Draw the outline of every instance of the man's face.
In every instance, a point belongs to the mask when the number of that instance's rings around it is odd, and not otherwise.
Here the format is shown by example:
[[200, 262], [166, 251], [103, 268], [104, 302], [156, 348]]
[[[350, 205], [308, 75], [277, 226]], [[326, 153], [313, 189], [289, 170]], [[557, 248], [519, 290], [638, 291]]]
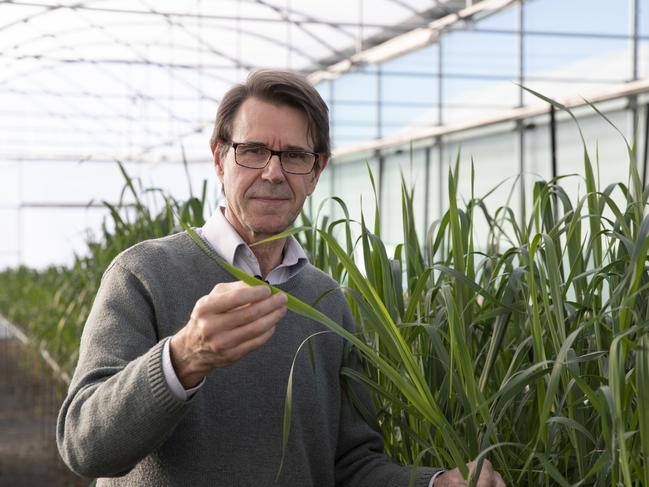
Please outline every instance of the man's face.
[[[230, 147], [225, 157], [220, 157], [221, 146], [217, 145], [213, 150], [215, 169], [224, 189], [227, 202], [225, 216], [247, 243], [252, 243], [286, 230], [298, 216], [306, 197], [314, 191], [320, 173], [327, 162], [327, 158], [319, 158], [319, 168], [306, 175], [287, 174], [283, 171], [278, 156], [272, 156], [267, 166], [262, 169], [251, 169], [235, 164], [234, 150]], [[231, 142], [260, 144], [275, 150], [296, 149], [300, 148], [307, 151], [313, 151], [313, 146], [307, 135], [307, 118], [301, 111], [286, 105], [274, 105], [255, 98], [248, 98], [240, 107], [234, 119]]]

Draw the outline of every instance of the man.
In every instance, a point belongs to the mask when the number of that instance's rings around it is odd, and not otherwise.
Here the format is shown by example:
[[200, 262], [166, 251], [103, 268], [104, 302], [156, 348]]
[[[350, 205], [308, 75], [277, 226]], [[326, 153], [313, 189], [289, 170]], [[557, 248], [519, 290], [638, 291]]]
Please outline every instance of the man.
[[[97, 485], [344, 486], [407, 486], [412, 469], [391, 464], [382, 453], [382, 438], [360, 418], [341, 389], [339, 373], [343, 357], [343, 340], [329, 332], [312, 337], [314, 364], [306, 353], [297, 356], [293, 387], [291, 430], [281, 471], [284, 400], [289, 370], [299, 345], [310, 336], [323, 330], [321, 326], [287, 311], [285, 294], [272, 295], [266, 286], [251, 287], [237, 281], [212, 259], [184, 232], [165, 238], [144, 242], [120, 254], [107, 269], [82, 337], [78, 365], [59, 417], [57, 435], [60, 452], [71, 469], [84, 476], [100, 478]], [[327, 107], [304, 78], [288, 72], [258, 71], [226, 94], [220, 105], [211, 144], [216, 173], [222, 183], [226, 202], [199, 231], [202, 237], [220, 257], [317, 307], [350, 330], [354, 326], [346, 303], [335, 282], [307, 262], [306, 255], [293, 237], [251, 245], [291, 227], [307, 196], [313, 192], [330, 155]], [[458, 470], [448, 472], [423, 467], [416, 472], [416, 486], [464, 485]], [[505, 485], [487, 462], [479, 486]]]

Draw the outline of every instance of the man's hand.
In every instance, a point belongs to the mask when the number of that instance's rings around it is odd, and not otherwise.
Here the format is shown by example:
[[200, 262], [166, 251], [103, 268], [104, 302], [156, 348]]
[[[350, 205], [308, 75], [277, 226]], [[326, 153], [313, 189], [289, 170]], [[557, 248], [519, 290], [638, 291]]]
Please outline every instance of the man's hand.
[[[492, 465], [486, 458], [483, 462], [479, 478], [475, 484], [475, 487], [507, 487], [499, 473], [494, 470]], [[448, 471], [436, 478], [433, 487], [464, 487], [468, 485], [465, 481], [458, 468]], [[477, 462], [473, 461], [467, 464], [471, 475], [474, 474]]]
[[180, 382], [186, 389], [195, 386], [214, 368], [227, 367], [263, 345], [272, 335], [278, 322], [286, 313], [287, 296], [280, 293], [273, 295], [267, 286], [250, 286], [240, 281], [238, 282], [217, 284], [209, 294], [199, 299], [194, 306], [189, 322], [170, 340], [170, 351], [172, 364]]

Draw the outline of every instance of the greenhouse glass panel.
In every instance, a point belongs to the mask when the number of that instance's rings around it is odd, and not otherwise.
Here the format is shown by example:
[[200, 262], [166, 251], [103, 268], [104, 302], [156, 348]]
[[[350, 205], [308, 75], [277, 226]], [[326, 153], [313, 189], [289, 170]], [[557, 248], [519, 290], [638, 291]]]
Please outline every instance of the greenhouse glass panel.
[[[21, 257], [24, 264], [36, 268], [42, 268], [52, 264], [61, 265], [70, 265], [73, 260], [73, 253], [82, 255], [86, 253], [88, 236], [99, 234], [102, 221], [109, 215], [105, 208], [83, 208], [79, 209], [69, 208], [63, 210], [58, 208], [26, 208], [21, 211], [20, 219], [21, 233], [19, 237], [21, 244]], [[48, 235], [48, 253], [42, 253], [43, 235]]]
[[439, 85], [437, 74], [438, 64], [438, 50], [436, 44], [386, 62], [381, 65], [381, 132], [382, 136], [398, 133], [412, 128], [431, 125], [432, 118], [436, 119]]
[[628, 35], [629, 17], [628, 1], [622, 1], [612, 2], [608, 0], [572, 0], [568, 2], [564, 0], [536, 0], [525, 3], [524, 25], [527, 31], [540, 31], [615, 35]]
[[17, 206], [20, 200], [20, 183], [21, 173], [20, 162], [4, 161], [0, 160], [0, 173], [3, 177], [0, 177], [0, 208], [11, 206]]
[[329, 198], [332, 196], [332, 189], [334, 184], [335, 178], [334, 174], [336, 170], [337, 166], [331, 159], [328, 164], [320, 175], [317, 185], [311, 196], [307, 198], [304, 209], [311, 218], [316, 218], [316, 213], [322, 204], [322, 215], [331, 215], [333, 212], [333, 204]]
[[628, 40], [624, 39], [596, 38], [568, 38], [561, 36], [534, 35], [530, 34], [526, 39], [525, 46], [525, 76], [529, 81], [538, 82], [553, 82], [562, 84], [574, 91], [582, 87], [601, 90], [602, 85], [622, 82], [628, 79], [631, 72], [631, 59]]
[[480, 19], [475, 30], [480, 31], [480, 29], [511, 31], [518, 29], [520, 15], [519, 14], [520, 9], [519, 5], [514, 5], [509, 8], [503, 9], [490, 14], [484, 18]]
[[[370, 181], [367, 165], [369, 165], [374, 175], [375, 180], [378, 185], [378, 164], [376, 160], [372, 159], [365, 159], [348, 162], [337, 163], [334, 169], [333, 176], [332, 196], [337, 196], [341, 198], [347, 206], [349, 213], [351, 219], [360, 222], [361, 210], [365, 216], [366, 224], [373, 229], [374, 222], [375, 200]], [[338, 204], [333, 204], [333, 219], [345, 217], [342, 211]]]
[[[645, 39], [641, 40], [638, 47], [639, 52], [638, 57], [638, 74], [639, 78], [645, 79], [649, 78], [649, 32], [646, 34], [644, 34]], [[646, 15], [649, 16], [649, 10]]]
[[[209, 163], [195, 164], [188, 165], [187, 170], [179, 160], [176, 164], [171, 163], [151, 164], [144, 168], [141, 173], [140, 179], [144, 188], [160, 188], [160, 183], [164, 182], [164, 191], [175, 198], [183, 200], [189, 198], [190, 192], [196, 197], [200, 197], [204, 181], [207, 182], [207, 199], [213, 209], [215, 201], [220, 195], [220, 183], [216, 174], [213, 164]], [[159, 203], [159, 198], [156, 194], [156, 199]]]
[[639, 101], [642, 108], [639, 112], [639, 121], [638, 132], [639, 136], [637, 140], [637, 151], [639, 159], [639, 166], [641, 175], [645, 175], [643, 180], [646, 182], [649, 181], [649, 172], [647, 171], [649, 164], [649, 137], [646, 135], [649, 134], [649, 128], [647, 124], [649, 123], [649, 97], [642, 97]]
[[376, 138], [378, 134], [377, 126], [378, 118], [378, 83], [375, 67], [370, 67], [358, 72], [343, 75], [332, 82], [332, 108], [331, 113], [332, 139], [334, 147], [344, 146], [358, 141]]
[[492, 81], [457, 79], [448, 79], [444, 81], [443, 94], [444, 98], [443, 115], [443, 121], [445, 125], [463, 124], [470, 120], [478, 120], [495, 116], [518, 106], [520, 89], [510, 81]]
[[479, 33], [481, 22], [477, 23], [477, 31], [459, 31], [450, 33], [441, 39], [443, 67], [443, 77], [442, 94], [443, 112], [442, 119], [444, 124], [453, 124], [476, 118], [485, 118], [518, 105], [519, 100], [518, 89], [511, 81], [517, 78], [518, 54], [518, 44], [513, 34]]
[[544, 115], [526, 122], [526, 128], [524, 138], [525, 181], [526, 195], [526, 203], [531, 202], [533, 191], [534, 183], [539, 180], [548, 181], [552, 178], [552, 161], [551, 138], [551, 129], [549, 121], [549, 115]]
[[[463, 209], [472, 197], [483, 198], [490, 214], [494, 215], [498, 208], [508, 206], [518, 215], [520, 207], [520, 197], [518, 133], [512, 123], [491, 127], [487, 130], [478, 130], [448, 138], [444, 148], [444, 164], [446, 168], [455, 167], [455, 162], [459, 154], [460, 159], [458, 181], [458, 206]], [[477, 211], [475, 215], [474, 232], [480, 242], [487, 237], [488, 224], [481, 211]], [[472, 165], [474, 169], [474, 177], [472, 181]], [[446, 169], [444, 176], [449, 177]]]
[[443, 71], [444, 76], [465, 77], [471, 79], [491, 79], [506, 80], [518, 77], [518, 33], [514, 32], [504, 34], [488, 32], [479, 32], [483, 22], [477, 22], [476, 30], [452, 31], [444, 37], [441, 43], [442, 47]]
[[420, 76], [414, 75], [400, 75], [382, 74], [381, 95], [381, 135], [385, 136], [415, 128], [433, 125], [437, 117], [438, 90], [439, 86], [437, 78], [431, 75]]
[[345, 102], [339, 101], [334, 102], [332, 126], [333, 147], [342, 147], [357, 142], [374, 139], [378, 136], [377, 123], [377, 117], [378, 107], [376, 103], [368, 103], [361, 101], [349, 101]]
[[[548, 96], [555, 97], [568, 93], [577, 93], [583, 96], [599, 92], [608, 87], [631, 78], [631, 61], [629, 36], [629, 2], [610, 2], [606, 0], [580, 0], [569, 2], [555, 0], [526, 2], [524, 19], [526, 31], [525, 46], [525, 69], [526, 85]], [[525, 103], [539, 103], [531, 95], [525, 94]]]
[[406, 145], [402, 149], [384, 156], [383, 170], [381, 188], [381, 214], [382, 236], [386, 242], [395, 245], [403, 241], [402, 194], [402, 177], [408, 191], [414, 189], [413, 212], [414, 210], [417, 233], [421, 238], [424, 234], [425, 226], [426, 178], [425, 149], [411, 149]]
[[387, 136], [399, 134], [407, 134], [414, 130], [420, 130], [424, 128], [429, 128], [437, 125], [438, 113], [438, 108], [423, 104], [414, 107], [415, 104], [408, 106], [397, 104], [384, 104], [381, 109], [382, 131], [382, 136]]
[[332, 105], [332, 86], [333, 82], [331, 80], [327, 80], [319, 83], [314, 86], [318, 92], [330, 109], [331, 109]]
[[425, 223], [426, 229], [436, 220], [441, 218], [447, 204], [447, 166], [442, 164], [440, 156], [440, 146], [436, 143], [430, 147], [430, 165], [428, 179], [428, 196], [427, 200], [428, 218]]
[[423, 48], [385, 62], [381, 64], [381, 68], [384, 74], [391, 73], [395, 74], [402, 73], [413, 73], [419, 75], [433, 75], [437, 73], [438, 59], [438, 50], [437, 45], [433, 45]]
[[[72, 162], [23, 162], [23, 201], [29, 203], [41, 203], [45, 200], [51, 204], [72, 203], [83, 205], [92, 201], [99, 203], [103, 200], [114, 203], [118, 201], [125, 181], [116, 163], [95, 164]], [[125, 168], [132, 178], [140, 175], [141, 166], [129, 164]], [[127, 194], [125, 200], [129, 202], [133, 200], [131, 196]], [[102, 184], [91, 184], [100, 180]], [[51, 183], [56, 180], [56, 184]]]
[[8, 267], [19, 265], [19, 258], [21, 250], [21, 243], [19, 237], [20, 227], [19, 216], [19, 212], [9, 208], [0, 207], [0, 228], [3, 228], [0, 238], [0, 271]]
[[[606, 121], [589, 109], [591, 113], [585, 110], [580, 110], [578, 120], [587, 142], [587, 147], [593, 167], [594, 174], [600, 190], [605, 189], [610, 183], [621, 183], [628, 185], [628, 159], [626, 155], [626, 147], [622, 138]], [[568, 118], [558, 123], [558, 172], [563, 175], [574, 174], [576, 175], [562, 180], [562, 185], [570, 195], [582, 197], [586, 194], [584, 175], [584, 149], [576, 127], [573, 121]], [[629, 116], [626, 110], [606, 111], [606, 115], [627, 137], [630, 131]], [[620, 193], [617, 189], [613, 196], [613, 200], [618, 204], [622, 201]]]

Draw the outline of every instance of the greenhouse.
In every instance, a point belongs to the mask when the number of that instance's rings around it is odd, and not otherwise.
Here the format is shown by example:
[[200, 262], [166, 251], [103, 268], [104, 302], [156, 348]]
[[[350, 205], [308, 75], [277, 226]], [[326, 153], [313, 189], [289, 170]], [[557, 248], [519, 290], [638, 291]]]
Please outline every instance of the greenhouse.
[[0, 485], [363, 485], [598, 486], [649, 486], [649, 0], [402, 0], [38, 1], [0, 1], [0, 478]]

